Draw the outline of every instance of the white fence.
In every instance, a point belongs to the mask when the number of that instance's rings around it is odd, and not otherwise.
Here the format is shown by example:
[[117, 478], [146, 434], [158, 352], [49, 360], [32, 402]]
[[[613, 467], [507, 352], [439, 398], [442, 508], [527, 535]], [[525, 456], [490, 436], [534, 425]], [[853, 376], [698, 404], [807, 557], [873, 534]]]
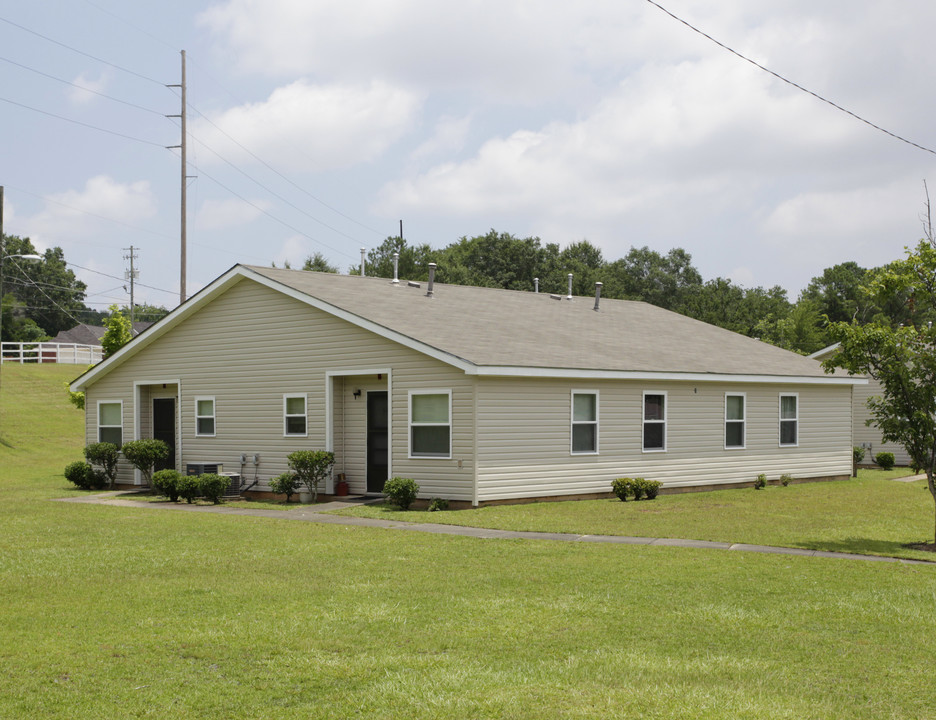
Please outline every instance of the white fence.
[[36, 343], [2, 342], [0, 346], [0, 363], [49, 363], [90, 365], [99, 362], [103, 359], [103, 351], [102, 346], [78, 344], [54, 343], [48, 342]]

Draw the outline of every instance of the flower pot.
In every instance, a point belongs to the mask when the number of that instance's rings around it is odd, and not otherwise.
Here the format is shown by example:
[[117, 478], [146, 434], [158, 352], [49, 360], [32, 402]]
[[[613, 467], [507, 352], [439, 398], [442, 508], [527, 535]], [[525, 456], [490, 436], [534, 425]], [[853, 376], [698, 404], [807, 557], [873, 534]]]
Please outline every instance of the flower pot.
[[341, 480], [336, 483], [335, 488], [335, 496], [347, 496], [349, 493], [349, 487], [347, 481]]
[[312, 493], [308, 491], [300, 491], [299, 496], [300, 502], [305, 503], [311, 503], [312, 499]]

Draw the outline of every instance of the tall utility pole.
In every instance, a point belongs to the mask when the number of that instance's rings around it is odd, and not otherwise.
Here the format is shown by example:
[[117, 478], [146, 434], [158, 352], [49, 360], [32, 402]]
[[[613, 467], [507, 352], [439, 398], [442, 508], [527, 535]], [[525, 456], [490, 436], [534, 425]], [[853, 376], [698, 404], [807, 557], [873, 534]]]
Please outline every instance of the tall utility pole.
[[181, 138], [180, 145], [167, 146], [171, 149], [176, 148], [180, 149], [181, 159], [181, 218], [180, 239], [181, 243], [180, 264], [180, 304], [184, 303], [187, 298], [186, 285], [186, 240], [187, 228], [186, 217], [187, 213], [186, 206], [187, 182], [187, 114], [186, 89], [185, 50], [181, 50], [181, 83], [167, 85], [167, 87], [177, 87], [181, 89], [181, 112], [177, 115], [167, 115], [167, 117], [179, 117], [181, 121]]
[[134, 283], [140, 272], [135, 269], [134, 262], [138, 256], [134, 247], [130, 245], [130, 248], [125, 248], [129, 253], [123, 256], [125, 260], [129, 260], [130, 265], [129, 270], [125, 270], [125, 279], [129, 280], [130, 290], [130, 317], [131, 329], [135, 321]]

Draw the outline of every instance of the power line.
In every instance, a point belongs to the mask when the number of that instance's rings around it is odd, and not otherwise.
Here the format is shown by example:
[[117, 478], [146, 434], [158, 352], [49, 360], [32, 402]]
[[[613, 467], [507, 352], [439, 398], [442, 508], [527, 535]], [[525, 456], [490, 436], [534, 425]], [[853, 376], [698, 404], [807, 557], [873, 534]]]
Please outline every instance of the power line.
[[73, 82], [52, 75], [4, 57], [0, 57], [0, 60], [55, 81], [68, 85], [75, 88], [104, 98], [124, 105], [138, 109], [163, 117], [164, 114], [146, 107], [111, 96], [77, 84]]
[[105, 133], [131, 140], [136, 142], [161, 148], [165, 147], [164, 145], [110, 130], [52, 113], [29, 106], [6, 98], [0, 97], [1, 101], [51, 117]]
[[1, 21], [56, 45], [64, 48], [73, 52], [109, 66], [121, 71], [139, 78], [153, 83], [163, 87], [164, 83], [137, 72], [100, 58], [44, 35], [22, 25], [16, 23], [6, 18], [0, 17]]
[[751, 59], [716, 39], [668, 10], [653, 0], [645, 0], [649, 3], [698, 34], [704, 37], [725, 50], [787, 84], [825, 103], [863, 123], [897, 140], [928, 153], [936, 155], [936, 151], [894, 133], [868, 120], [824, 97], [775, 72]]
[[[125, 279], [113, 275], [81, 266], [70, 262], [66, 262], [67, 265], [110, 278], [122, 281]], [[141, 283], [137, 283], [140, 287], [144, 287], [149, 289], [176, 295], [178, 291], [172, 290], [168, 290], [147, 285]]]

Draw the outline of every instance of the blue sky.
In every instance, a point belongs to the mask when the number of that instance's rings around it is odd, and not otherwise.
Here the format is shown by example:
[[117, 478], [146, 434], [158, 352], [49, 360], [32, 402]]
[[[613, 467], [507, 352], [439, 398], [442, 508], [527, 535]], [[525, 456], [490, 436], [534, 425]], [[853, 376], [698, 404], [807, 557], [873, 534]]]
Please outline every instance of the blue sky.
[[[178, 144], [179, 92], [163, 86], [179, 82], [180, 50], [186, 49], [189, 111], [188, 290], [193, 293], [236, 263], [297, 265], [317, 250], [344, 271], [403, 224], [406, 241], [439, 246], [493, 229], [561, 244], [588, 239], [613, 260], [635, 246], [687, 249], [705, 278], [727, 277], [745, 286], [784, 286], [793, 298], [823, 268], [849, 259], [870, 267], [896, 258], [920, 237], [924, 178], [936, 185], [936, 155], [895, 140], [772, 77], [713, 44], [643, 0], [429, 2], [425, 1], [196, 0], [128, 3], [111, 0], [45, 0], [7, 5], [0, 11], [0, 184], [5, 186], [5, 232], [30, 237], [41, 248], [60, 245], [88, 287], [91, 307], [125, 301], [123, 248], [139, 248], [139, 300], [174, 307], [179, 286], [179, 158], [164, 146]], [[936, 7], [929, 2], [670, 0], [661, 4], [729, 46], [892, 132], [935, 150], [936, 70], [929, 47]]]

